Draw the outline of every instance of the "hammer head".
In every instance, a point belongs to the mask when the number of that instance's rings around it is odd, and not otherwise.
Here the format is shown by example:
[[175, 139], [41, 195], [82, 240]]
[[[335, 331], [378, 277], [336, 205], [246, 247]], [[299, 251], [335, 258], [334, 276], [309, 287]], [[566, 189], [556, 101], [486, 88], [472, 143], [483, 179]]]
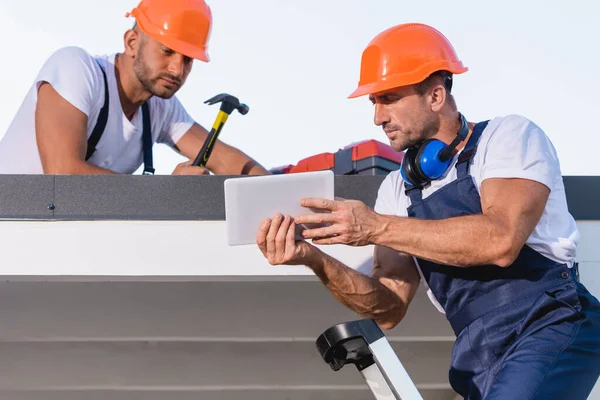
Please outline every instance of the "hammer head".
[[231, 95], [226, 93], [222, 93], [215, 96], [204, 102], [206, 104], [212, 105], [217, 103], [221, 103], [221, 110], [230, 114], [233, 110], [237, 110], [240, 114], [244, 115], [248, 113], [249, 108], [246, 104], [240, 103], [239, 99]]

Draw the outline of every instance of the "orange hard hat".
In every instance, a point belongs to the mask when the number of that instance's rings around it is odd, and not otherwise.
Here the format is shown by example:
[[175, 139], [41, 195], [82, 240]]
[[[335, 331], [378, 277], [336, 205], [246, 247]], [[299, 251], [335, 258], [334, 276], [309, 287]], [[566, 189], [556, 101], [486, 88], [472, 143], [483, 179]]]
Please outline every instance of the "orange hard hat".
[[177, 52], [192, 58], [208, 62], [209, 58], [207, 50], [212, 27], [212, 14], [209, 6], [202, 0], [142, 0], [126, 17], [133, 16], [136, 20], [137, 24], [142, 31], [159, 42]]
[[434, 72], [444, 70], [456, 74], [464, 73], [468, 70], [459, 59], [453, 47], [446, 37], [434, 28], [423, 24], [409, 23], [392, 27], [378, 34], [368, 45], [362, 54], [360, 77], [358, 87], [348, 98], [352, 98], [374, 93], [421, 82]]

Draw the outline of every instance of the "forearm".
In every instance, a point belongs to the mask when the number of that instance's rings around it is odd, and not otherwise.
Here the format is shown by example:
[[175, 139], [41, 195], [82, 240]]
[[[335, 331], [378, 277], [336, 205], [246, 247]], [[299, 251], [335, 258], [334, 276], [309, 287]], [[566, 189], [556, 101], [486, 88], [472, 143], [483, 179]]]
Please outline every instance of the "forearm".
[[[270, 173], [250, 157], [240, 150], [221, 141], [217, 140], [214, 145], [214, 148], [207, 162], [206, 166], [208, 170], [217, 175], [265, 175]], [[190, 130], [180, 138], [178, 142], [174, 145], [175, 150], [179, 152], [190, 160], [194, 160], [208, 138], [209, 133], [204, 128], [195, 123]]]
[[70, 175], [95, 175], [112, 174], [116, 174], [115, 172], [110, 170], [95, 166], [84, 161], [77, 160], [68, 163], [64, 163], [48, 166], [44, 164], [44, 174]]
[[266, 175], [271, 173], [268, 171], [257, 162], [240, 150], [220, 142], [220, 147], [218, 155], [210, 158], [207, 166], [214, 174], [241, 175]]
[[401, 252], [442, 264], [464, 267], [486, 265], [508, 266], [512, 263], [519, 249], [515, 248], [513, 238], [506, 225], [490, 216], [480, 214], [440, 220], [427, 220], [390, 216], [379, 215], [381, 229], [373, 238], [374, 244], [389, 247]]
[[368, 276], [354, 270], [326, 254], [321, 252], [314, 262], [308, 265], [337, 300], [356, 313], [366, 318], [372, 318], [384, 329], [390, 329], [402, 319], [406, 313], [410, 289], [406, 287], [406, 296], [399, 295], [390, 289], [401, 284], [390, 279]]

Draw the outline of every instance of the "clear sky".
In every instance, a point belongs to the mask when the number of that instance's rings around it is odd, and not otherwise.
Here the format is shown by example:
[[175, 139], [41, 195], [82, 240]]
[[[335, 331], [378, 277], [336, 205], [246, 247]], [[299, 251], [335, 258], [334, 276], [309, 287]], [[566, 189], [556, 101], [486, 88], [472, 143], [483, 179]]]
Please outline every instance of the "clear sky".
[[[421, 22], [433, 25], [448, 37], [470, 72], [456, 77], [454, 91], [460, 109], [471, 122], [514, 113], [526, 116], [542, 127], [558, 149], [564, 175], [600, 175], [600, 163], [592, 163], [598, 156], [600, 137], [596, 117], [600, 112], [600, 80], [597, 70], [600, 65], [598, 22], [600, 14], [600, 3], [596, 1], [510, 0], [491, 2], [478, 1], [322, 0], [207, 0], [213, 11], [214, 26], [210, 47], [211, 63], [196, 62], [188, 81], [177, 95], [193, 117], [208, 129], [212, 125], [219, 107], [202, 104], [205, 100], [221, 92], [231, 93], [250, 106], [250, 113], [244, 116], [233, 114], [222, 132], [221, 139], [245, 151], [267, 167], [296, 163], [302, 158], [322, 152], [332, 152], [353, 142], [373, 138], [387, 143], [382, 130], [373, 124], [373, 109], [367, 98], [346, 99], [357, 83], [362, 50], [375, 35], [388, 27], [405, 22]], [[123, 16], [137, 4], [137, 0], [105, 0], [98, 2], [67, 0], [33, 0], [27, 1], [5, 0], [0, 3], [0, 36], [3, 40], [3, 56], [0, 65], [0, 86], [3, 92], [0, 111], [0, 137], [4, 133], [39, 69], [49, 55], [62, 46], [81, 46], [94, 55], [122, 51], [123, 33], [133, 22]], [[157, 174], [170, 174], [181, 158], [165, 146], [159, 144], [154, 152]]]

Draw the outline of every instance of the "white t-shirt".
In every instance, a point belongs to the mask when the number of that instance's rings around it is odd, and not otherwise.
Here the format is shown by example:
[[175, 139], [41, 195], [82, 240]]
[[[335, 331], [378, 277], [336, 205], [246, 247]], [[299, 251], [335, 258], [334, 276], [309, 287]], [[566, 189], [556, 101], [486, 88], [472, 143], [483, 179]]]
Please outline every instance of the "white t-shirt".
[[[91, 56], [85, 50], [75, 47], [65, 47], [55, 52], [44, 64], [0, 143], [0, 174], [43, 174], [35, 133], [35, 111], [37, 100], [37, 90], [43, 81], [49, 82], [58, 93], [70, 103], [88, 116], [87, 133], [89, 139], [94, 128], [105, 99], [104, 77], [97, 61], [101, 63], [106, 73], [109, 87], [109, 115], [105, 129], [96, 147], [96, 151], [88, 161], [91, 164], [119, 173], [130, 174], [136, 171], [143, 162], [142, 141], [143, 124], [141, 106], [130, 122], [123, 112], [118, 94], [114, 63], [115, 54], [98, 57]], [[172, 146], [190, 129], [194, 122], [175, 96], [167, 100], [152, 96], [149, 102], [153, 143], [162, 143]]]
[[[470, 170], [470, 174], [479, 193], [483, 181], [489, 178], [522, 178], [540, 182], [552, 190], [541, 218], [526, 242], [527, 245], [549, 259], [572, 266], [575, 260], [577, 246], [580, 238], [578, 229], [575, 221], [568, 211], [560, 164], [555, 148], [542, 129], [526, 118], [516, 115], [492, 118], [482, 133]], [[375, 208], [376, 213], [407, 217], [407, 208], [412, 203], [404, 191], [404, 182], [399, 170], [390, 173], [383, 181], [378, 192]], [[434, 192], [457, 178], [457, 170], [455, 166], [458, 157], [457, 153], [445, 175], [422, 191], [424, 199]], [[429, 297], [440, 311], [444, 312], [429, 289]]]

